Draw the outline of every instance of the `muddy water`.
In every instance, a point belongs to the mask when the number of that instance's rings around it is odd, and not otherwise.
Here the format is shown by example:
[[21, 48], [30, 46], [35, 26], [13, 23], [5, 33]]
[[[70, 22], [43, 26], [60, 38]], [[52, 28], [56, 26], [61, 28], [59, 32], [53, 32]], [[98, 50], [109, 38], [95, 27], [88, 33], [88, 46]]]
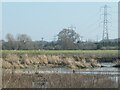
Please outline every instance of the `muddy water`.
[[[100, 68], [94, 68], [74, 70], [74, 73], [73, 70], [66, 68], [46, 68], [34, 69], [14, 70], [15, 71], [8, 70], [8, 71], [3, 73], [3, 87], [9, 87], [16, 88], [14, 87], [25, 88], [59, 88], [118, 88], [120, 85], [120, 68], [114, 68], [112, 63], [102, 63], [103, 66], [107, 66], [106, 67]], [[29, 82], [26, 82], [27, 81]]]

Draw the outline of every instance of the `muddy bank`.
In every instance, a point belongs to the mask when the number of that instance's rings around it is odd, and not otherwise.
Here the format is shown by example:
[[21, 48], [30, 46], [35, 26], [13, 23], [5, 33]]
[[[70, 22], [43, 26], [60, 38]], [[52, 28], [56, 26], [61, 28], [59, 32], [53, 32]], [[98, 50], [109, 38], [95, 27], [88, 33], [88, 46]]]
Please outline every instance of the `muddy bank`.
[[64, 67], [72, 68], [73, 69], [86, 68], [101, 67], [101, 66], [98, 62], [96, 58], [91, 57], [89, 58], [85, 58], [81, 56], [77, 55], [68, 56], [62, 55], [31, 55], [25, 54], [21, 55], [13, 54], [8, 54], [2, 58], [3, 62], [2, 63], [2, 68], [7, 69], [14, 69], [12, 68], [16, 69], [31, 68], [40, 68], [42, 66], [58, 67], [60, 66], [61, 68], [61, 66]]

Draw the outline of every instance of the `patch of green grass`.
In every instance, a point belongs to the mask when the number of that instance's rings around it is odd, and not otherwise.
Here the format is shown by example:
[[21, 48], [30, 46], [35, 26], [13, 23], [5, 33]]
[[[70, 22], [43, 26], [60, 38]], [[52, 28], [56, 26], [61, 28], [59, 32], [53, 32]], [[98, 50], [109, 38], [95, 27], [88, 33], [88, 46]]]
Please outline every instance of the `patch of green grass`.
[[88, 57], [92, 56], [100, 58], [98, 57], [102, 58], [100, 57], [110, 57], [111, 58], [118, 57], [118, 52], [120, 52], [120, 49], [119, 51], [117, 50], [15, 50], [17, 51], [11, 50], [2, 50], [0, 53], [2, 53], [2, 57], [3, 56], [7, 54], [14, 54], [21, 55], [25, 54], [32, 55], [71, 55], [69, 56], [74, 55], [80, 55], [84, 57]]

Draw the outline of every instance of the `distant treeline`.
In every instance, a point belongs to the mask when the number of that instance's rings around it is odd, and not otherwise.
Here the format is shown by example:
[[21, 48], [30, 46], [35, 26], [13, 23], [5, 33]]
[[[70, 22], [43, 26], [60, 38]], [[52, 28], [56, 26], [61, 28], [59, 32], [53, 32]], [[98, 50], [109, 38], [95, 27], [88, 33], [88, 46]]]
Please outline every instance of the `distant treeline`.
[[44, 39], [42, 39], [39, 41], [33, 41], [30, 36], [29, 36], [26, 34], [19, 34], [16, 38], [11, 34], [10, 33], [6, 35], [6, 42], [5, 40], [1, 40], [0, 43], [0, 48], [4, 50], [93, 50], [104, 49], [104, 50], [108, 49], [115, 50], [120, 49], [119, 45], [120, 39], [104, 40], [98, 42], [88, 41], [81, 41], [80, 39], [80, 35], [75, 32], [74, 30], [68, 29], [64, 29], [57, 34], [57, 39], [53, 41], [49, 42], [48, 41], [44, 41]]

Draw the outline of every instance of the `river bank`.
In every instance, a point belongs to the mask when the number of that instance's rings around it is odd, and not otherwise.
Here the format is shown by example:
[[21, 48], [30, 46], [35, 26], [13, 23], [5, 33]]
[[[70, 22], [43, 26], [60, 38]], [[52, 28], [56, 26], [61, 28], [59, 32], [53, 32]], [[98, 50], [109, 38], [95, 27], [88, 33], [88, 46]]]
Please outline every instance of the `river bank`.
[[88, 51], [83, 51], [77, 50], [71, 51], [73, 50], [63, 51], [58, 51], [60, 50], [52, 51], [33, 51], [30, 50], [26, 51], [13, 51], [7, 50], [2, 52], [2, 68], [7, 69], [16, 69], [33, 68], [38, 68], [38, 69], [44, 66], [47, 67], [65, 67], [73, 69], [91, 68], [97, 67], [101, 67], [103, 66], [99, 63], [102, 61], [104, 62], [104, 60], [111, 60], [115, 61], [118, 60], [118, 51], [106, 51], [108, 50], [102, 51], [103, 50], [99, 51], [94, 50]]
[[101, 67], [101, 65], [97, 62], [98, 61], [92, 58], [87, 59], [79, 56], [74, 55], [72, 56], [67, 57], [69, 56], [59, 55], [37, 55], [31, 56], [27, 54], [26, 54], [19, 56], [16, 54], [8, 54], [4, 59], [3, 57], [2, 68], [8, 69], [12, 68], [11, 69], [15, 68], [13, 69], [32, 68], [40, 68], [41, 66], [54, 67], [66, 67], [74, 69], [81, 68], [88, 68], [97, 67]]

